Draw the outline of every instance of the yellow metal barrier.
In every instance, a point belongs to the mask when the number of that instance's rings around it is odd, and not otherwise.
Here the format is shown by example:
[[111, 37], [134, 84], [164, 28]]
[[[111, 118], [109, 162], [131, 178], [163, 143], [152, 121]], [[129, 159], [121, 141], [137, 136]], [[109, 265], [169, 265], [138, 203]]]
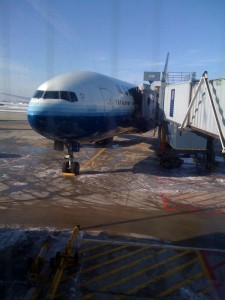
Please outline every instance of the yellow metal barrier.
[[39, 253], [36, 257], [32, 264], [31, 265], [28, 277], [28, 279], [32, 284], [36, 284], [38, 282], [39, 276], [39, 275], [44, 264], [45, 256], [47, 251], [49, 247], [49, 243], [48, 242], [44, 242], [42, 245], [41, 249]]
[[54, 277], [51, 283], [50, 288], [47, 295], [46, 299], [50, 300], [55, 298], [57, 290], [63, 275], [64, 271], [64, 270], [66, 267], [71, 261], [71, 259], [74, 259], [74, 255], [76, 255], [76, 253], [74, 253], [74, 243], [76, 240], [78, 236], [80, 228], [79, 226], [76, 226], [74, 229], [73, 233], [66, 246], [64, 252], [60, 255], [59, 256], [59, 263]]

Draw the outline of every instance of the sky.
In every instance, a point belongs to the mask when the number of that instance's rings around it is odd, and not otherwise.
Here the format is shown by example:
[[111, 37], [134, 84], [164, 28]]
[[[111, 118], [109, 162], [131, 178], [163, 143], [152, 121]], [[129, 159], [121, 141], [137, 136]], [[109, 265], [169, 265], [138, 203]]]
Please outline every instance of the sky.
[[138, 84], [143, 83], [143, 71], [163, 71], [167, 53], [170, 53], [168, 72], [196, 72], [198, 79], [206, 69], [211, 79], [225, 77], [225, 0], [0, 0], [0, 93], [9, 93], [27, 97], [31, 97], [39, 85], [52, 77], [65, 73], [87, 70], [101, 73], [133, 83]]

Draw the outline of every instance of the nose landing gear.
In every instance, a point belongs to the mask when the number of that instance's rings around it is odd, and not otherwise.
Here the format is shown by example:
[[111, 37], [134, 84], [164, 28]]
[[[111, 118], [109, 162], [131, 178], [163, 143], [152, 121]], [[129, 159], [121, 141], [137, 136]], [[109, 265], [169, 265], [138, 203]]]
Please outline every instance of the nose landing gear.
[[78, 175], [80, 172], [80, 166], [78, 162], [74, 161], [74, 157], [73, 153], [75, 152], [79, 152], [80, 150], [80, 144], [78, 143], [65, 143], [65, 145], [68, 151], [68, 155], [65, 155], [64, 158], [65, 160], [62, 165], [62, 172], [65, 173], [72, 173], [76, 175]]

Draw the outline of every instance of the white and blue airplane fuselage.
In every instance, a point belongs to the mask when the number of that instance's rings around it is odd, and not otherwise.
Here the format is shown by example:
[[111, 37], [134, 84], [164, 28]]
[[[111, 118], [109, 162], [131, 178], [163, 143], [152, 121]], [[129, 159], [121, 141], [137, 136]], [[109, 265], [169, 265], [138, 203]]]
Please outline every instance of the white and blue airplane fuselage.
[[66, 145], [68, 149], [70, 158], [67, 167], [63, 166], [63, 170], [70, 170], [73, 159], [72, 152], [80, 149], [73, 146], [88, 142], [95, 142], [106, 139], [127, 131], [137, 132], [139, 130], [135, 126], [134, 118], [135, 106], [134, 91], [138, 89], [135, 85], [100, 74], [92, 72], [79, 72], [62, 75], [49, 80], [39, 86], [29, 104], [27, 115], [30, 126], [41, 135], [56, 142]]
[[130, 91], [136, 87], [129, 83], [108, 77], [100, 74], [89, 72], [80, 72], [76, 73], [62, 75], [49, 80], [42, 84], [35, 93], [28, 106], [28, 120], [32, 128], [44, 137], [54, 140], [84, 142], [93, 142], [120, 133], [119, 127], [123, 133], [126, 128], [131, 126], [135, 108], [134, 99]]

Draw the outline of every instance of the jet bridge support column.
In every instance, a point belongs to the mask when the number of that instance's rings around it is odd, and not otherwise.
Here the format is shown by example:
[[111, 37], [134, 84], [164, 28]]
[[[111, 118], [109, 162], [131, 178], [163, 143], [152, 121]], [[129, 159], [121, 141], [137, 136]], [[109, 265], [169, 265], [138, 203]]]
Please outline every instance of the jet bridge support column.
[[208, 136], [207, 141], [207, 149], [206, 153], [207, 163], [208, 168], [211, 169], [211, 167], [216, 165], [215, 156], [214, 145], [213, 147], [214, 142], [214, 138], [210, 136]]

